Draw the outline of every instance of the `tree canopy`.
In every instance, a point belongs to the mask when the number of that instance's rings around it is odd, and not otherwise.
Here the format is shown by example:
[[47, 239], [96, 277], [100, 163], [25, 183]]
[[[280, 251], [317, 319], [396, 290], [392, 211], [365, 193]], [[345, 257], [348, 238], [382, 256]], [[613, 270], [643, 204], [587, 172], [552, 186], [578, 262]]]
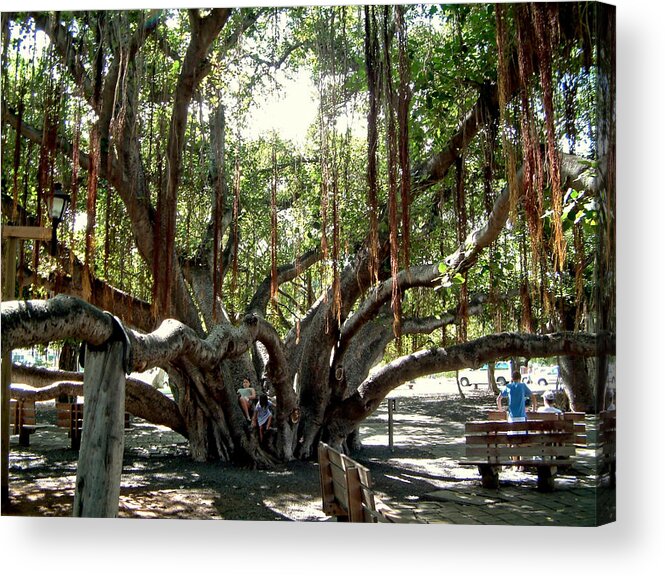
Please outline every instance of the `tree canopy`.
[[[16, 298], [29, 303], [3, 304], [2, 348], [105, 332], [104, 309], [132, 328], [135, 369], [163, 366], [178, 393], [175, 402], [159, 405], [159, 415], [188, 437], [195, 458], [249, 459], [262, 464], [309, 454], [319, 437], [338, 445], [352, 438], [356, 427], [396, 385], [420, 375], [474, 366], [492, 360], [559, 356], [572, 405], [594, 410], [604, 390], [608, 354], [614, 354], [615, 306], [615, 36], [613, 8], [586, 2], [563, 3], [360, 6], [2, 13], [2, 222], [41, 224], [56, 181], [71, 194], [72, 206], [63, 224], [56, 257], [37, 241], [21, 243]], [[266, 449], [244, 428], [234, 392], [246, 374], [255, 382], [266, 376], [276, 397], [278, 435]], [[312, 87], [313, 119], [298, 141], [255, 125], [256, 111], [267, 102], [293, 96], [293, 82]], [[30, 332], [29, 322], [54, 316], [53, 330]], [[138, 415], [155, 420], [156, 410], [137, 402]], [[36, 301], [53, 294], [68, 294], [41, 304]], [[293, 110], [295, 124], [306, 111]]]

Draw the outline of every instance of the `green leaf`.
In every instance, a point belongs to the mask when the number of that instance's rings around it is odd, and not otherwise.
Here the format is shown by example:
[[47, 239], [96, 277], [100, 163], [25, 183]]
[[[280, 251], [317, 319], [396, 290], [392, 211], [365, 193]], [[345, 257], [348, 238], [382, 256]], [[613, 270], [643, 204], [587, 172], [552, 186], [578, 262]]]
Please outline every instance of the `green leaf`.
[[580, 192], [572, 188], [568, 188], [563, 200], [565, 204], [566, 203], [570, 200], [575, 200], [580, 196]]

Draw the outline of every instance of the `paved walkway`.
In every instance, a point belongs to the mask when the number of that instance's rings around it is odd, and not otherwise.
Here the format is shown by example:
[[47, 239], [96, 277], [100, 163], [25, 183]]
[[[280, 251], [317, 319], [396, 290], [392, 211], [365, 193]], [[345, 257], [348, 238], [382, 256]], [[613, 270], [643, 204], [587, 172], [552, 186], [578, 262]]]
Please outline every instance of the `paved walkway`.
[[[510, 466], [500, 472], [500, 487], [496, 489], [483, 489], [476, 467], [457, 464], [464, 454], [463, 422], [467, 419], [482, 419], [482, 413], [474, 410], [488, 406], [487, 400], [472, 397], [464, 401], [456, 400], [464, 414], [452, 422], [447, 411], [448, 400], [442, 398], [440, 408], [433, 411], [431, 401], [426, 396], [416, 397], [419, 391], [406, 388], [397, 405], [399, 410], [394, 414], [394, 449], [388, 452], [387, 421], [387, 407], [381, 407], [373, 417], [363, 435], [368, 448], [364, 462], [372, 471], [377, 491], [403, 520], [430, 523], [507, 525], [596, 526], [615, 520], [615, 488], [610, 487], [608, 476], [598, 476], [595, 461], [595, 417], [586, 417], [587, 446], [578, 449], [571, 468], [559, 472], [555, 478], [555, 490], [549, 494], [537, 491], [537, 476], [535, 472], [520, 472]], [[389, 477], [414, 485], [413, 496], [393, 498]]]
[[575, 464], [571, 469], [559, 472], [555, 478], [555, 490], [547, 494], [537, 491], [537, 477], [535, 473], [519, 472], [511, 468], [504, 468], [500, 474], [500, 486], [497, 490], [483, 488], [475, 468], [469, 466], [467, 477], [439, 483], [439, 488], [410, 502], [386, 501], [396, 512], [395, 516], [401, 521], [409, 522], [486, 525], [523, 525], [593, 527], [616, 520], [616, 489], [610, 486], [608, 475], [598, 477], [594, 468], [593, 449], [579, 449]]
[[578, 487], [565, 485], [566, 477], [559, 477], [557, 489], [549, 494], [536, 491], [535, 484], [527, 479], [516, 484], [505, 485], [496, 490], [485, 489], [480, 486], [472, 488], [452, 485], [448, 488], [430, 493], [413, 503], [398, 503], [398, 517], [403, 520], [429, 523], [497, 525], [525, 525], [593, 527], [615, 520], [614, 498], [616, 492], [605, 483], [598, 487]]

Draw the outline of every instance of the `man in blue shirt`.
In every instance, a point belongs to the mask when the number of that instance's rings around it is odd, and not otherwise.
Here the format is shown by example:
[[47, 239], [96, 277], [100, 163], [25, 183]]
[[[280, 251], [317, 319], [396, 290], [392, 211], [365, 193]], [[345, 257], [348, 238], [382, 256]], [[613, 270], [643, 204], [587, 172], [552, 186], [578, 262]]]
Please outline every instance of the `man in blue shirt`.
[[513, 422], [526, 421], [526, 401], [529, 396], [531, 399], [531, 409], [534, 410], [536, 405], [536, 397], [526, 384], [520, 381], [520, 375], [519, 371], [514, 371], [512, 375], [512, 381], [505, 386], [497, 397], [497, 404], [498, 410], [503, 410], [502, 405], [502, 397], [508, 397], [508, 421]]

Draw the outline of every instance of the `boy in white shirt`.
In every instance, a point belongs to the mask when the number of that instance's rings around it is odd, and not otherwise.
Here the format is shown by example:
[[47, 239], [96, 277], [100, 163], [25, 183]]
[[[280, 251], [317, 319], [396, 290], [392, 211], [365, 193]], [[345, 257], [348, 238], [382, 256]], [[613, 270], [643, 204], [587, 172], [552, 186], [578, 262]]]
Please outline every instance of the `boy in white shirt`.
[[556, 413], [560, 414], [562, 411], [553, 405], [556, 398], [555, 393], [551, 390], [547, 390], [543, 395], [544, 406], [537, 409], [538, 413]]

